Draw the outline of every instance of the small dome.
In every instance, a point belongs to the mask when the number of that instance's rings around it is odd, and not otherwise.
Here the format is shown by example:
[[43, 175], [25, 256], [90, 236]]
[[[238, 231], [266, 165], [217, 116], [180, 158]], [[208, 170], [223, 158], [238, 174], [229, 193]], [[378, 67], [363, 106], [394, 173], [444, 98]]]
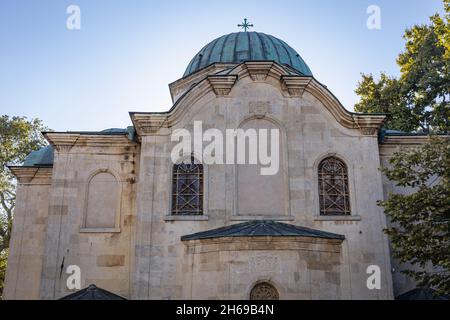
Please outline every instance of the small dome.
[[311, 71], [301, 57], [296, 51], [283, 41], [273, 36], [258, 32], [238, 32], [222, 36], [214, 40], [201, 49], [199, 53], [195, 55], [189, 64], [185, 72], [183, 78], [213, 63], [241, 63], [245, 61], [254, 61], [267, 60], [274, 61], [280, 64], [290, 66], [306, 76], [312, 76]]

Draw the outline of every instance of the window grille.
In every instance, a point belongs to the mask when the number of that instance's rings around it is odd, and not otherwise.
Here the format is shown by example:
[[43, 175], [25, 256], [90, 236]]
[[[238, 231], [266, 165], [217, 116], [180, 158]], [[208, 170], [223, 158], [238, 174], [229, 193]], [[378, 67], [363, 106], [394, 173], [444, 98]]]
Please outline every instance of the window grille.
[[190, 162], [185, 162], [173, 165], [172, 196], [172, 215], [203, 215], [203, 165], [195, 162], [192, 156]]
[[344, 162], [335, 157], [329, 157], [321, 161], [318, 168], [319, 182], [319, 191], [320, 215], [350, 215], [349, 191], [348, 184], [348, 175], [347, 168]]

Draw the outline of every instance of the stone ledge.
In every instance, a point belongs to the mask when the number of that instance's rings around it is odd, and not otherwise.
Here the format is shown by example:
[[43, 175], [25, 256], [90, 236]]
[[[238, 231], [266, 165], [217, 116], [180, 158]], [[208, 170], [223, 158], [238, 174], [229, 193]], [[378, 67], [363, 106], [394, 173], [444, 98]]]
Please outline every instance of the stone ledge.
[[118, 228], [80, 228], [79, 232], [82, 233], [120, 233], [122, 229]]
[[315, 216], [314, 219], [316, 221], [359, 221], [361, 220], [361, 216], [357, 215], [353, 215], [349, 216]]
[[164, 217], [164, 221], [205, 221], [209, 220], [209, 216], [207, 215], [191, 215], [193, 216], [185, 215], [168, 215]]
[[266, 215], [268, 216], [262, 215], [255, 216], [249, 215], [235, 215], [230, 217], [230, 220], [239, 221], [258, 220], [270, 220], [287, 221], [291, 221], [295, 220], [294, 216], [288, 215], [290, 216], [271, 215], [272, 216]]
[[20, 184], [27, 184], [34, 185], [32, 184], [41, 185], [51, 185], [52, 172], [53, 168], [51, 167], [27, 166], [7, 166], [11, 172], [18, 180]]
[[290, 251], [305, 251], [325, 253], [325, 252], [334, 253], [340, 253], [343, 240], [339, 239], [334, 239], [316, 238], [296, 236], [285, 236], [275, 237], [271, 236], [255, 237], [247, 237], [231, 237], [204, 239], [192, 240], [185, 241], [187, 253], [195, 254], [216, 252], [221, 251], [243, 251], [266, 250], [274, 250], [279, 251], [283, 250]]

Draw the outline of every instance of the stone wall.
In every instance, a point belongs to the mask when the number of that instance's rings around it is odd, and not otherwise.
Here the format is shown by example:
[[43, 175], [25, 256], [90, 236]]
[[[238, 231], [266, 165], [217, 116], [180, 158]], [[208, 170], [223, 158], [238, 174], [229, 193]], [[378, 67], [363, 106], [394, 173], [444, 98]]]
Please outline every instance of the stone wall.
[[[92, 136], [78, 138], [76, 143], [68, 147], [56, 147], [49, 205], [49, 215], [47, 227], [45, 254], [41, 283], [40, 298], [47, 299], [55, 299], [71, 293], [66, 286], [67, 275], [66, 270], [69, 265], [78, 265], [81, 270], [81, 287], [86, 287], [91, 283], [125, 297], [129, 297], [131, 289], [130, 274], [133, 263], [133, 254], [135, 226], [135, 183], [139, 165], [139, 146], [124, 137], [111, 137]], [[114, 176], [119, 187], [118, 200], [105, 204], [111, 211], [116, 212], [116, 223], [114, 228], [93, 228], [85, 224], [86, 218], [89, 181], [99, 172], [107, 172]], [[59, 134], [53, 134], [47, 138], [58, 145]]]
[[342, 299], [342, 289], [347, 283], [341, 283], [342, 269], [341, 241], [298, 237], [290, 237], [280, 238], [268, 237], [256, 238], [238, 237], [190, 241], [186, 244], [185, 259], [182, 268], [183, 291], [182, 296], [188, 299], [249, 299], [249, 293], [255, 284], [263, 281], [272, 284], [278, 292], [280, 299]]
[[39, 295], [40, 283], [45, 243], [46, 228], [48, 216], [48, 210], [49, 192], [51, 180], [51, 168], [24, 168], [16, 167], [11, 169], [18, 179], [16, 205], [14, 213], [14, 220], [10, 245], [7, 270], [3, 298], [6, 299], [38, 299]]

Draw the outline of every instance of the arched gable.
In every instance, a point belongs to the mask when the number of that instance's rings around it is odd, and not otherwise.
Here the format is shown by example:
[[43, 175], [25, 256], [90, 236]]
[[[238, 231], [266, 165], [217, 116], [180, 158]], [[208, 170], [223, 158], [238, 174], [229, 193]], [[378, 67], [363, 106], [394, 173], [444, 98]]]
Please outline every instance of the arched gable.
[[133, 122], [139, 135], [155, 134], [164, 128], [169, 128], [181, 121], [189, 108], [201, 99], [212, 99], [216, 97], [226, 97], [232, 93], [233, 88], [237, 82], [249, 76], [253, 81], [271, 84], [281, 89], [283, 96], [294, 98], [302, 97], [304, 92], [308, 92], [321, 102], [325, 107], [342, 126], [351, 129], [357, 129], [364, 135], [376, 135], [379, 129], [385, 120], [385, 115], [375, 114], [370, 115], [353, 113], [346, 110], [335, 96], [323, 85], [313, 77], [307, 77], [296, 74], [275, 62], [269, 61], [247, 61], [221, 74], [207, 75], [189, 88], [176, 102], [169, 111], [158, 113], [130, 113]]

